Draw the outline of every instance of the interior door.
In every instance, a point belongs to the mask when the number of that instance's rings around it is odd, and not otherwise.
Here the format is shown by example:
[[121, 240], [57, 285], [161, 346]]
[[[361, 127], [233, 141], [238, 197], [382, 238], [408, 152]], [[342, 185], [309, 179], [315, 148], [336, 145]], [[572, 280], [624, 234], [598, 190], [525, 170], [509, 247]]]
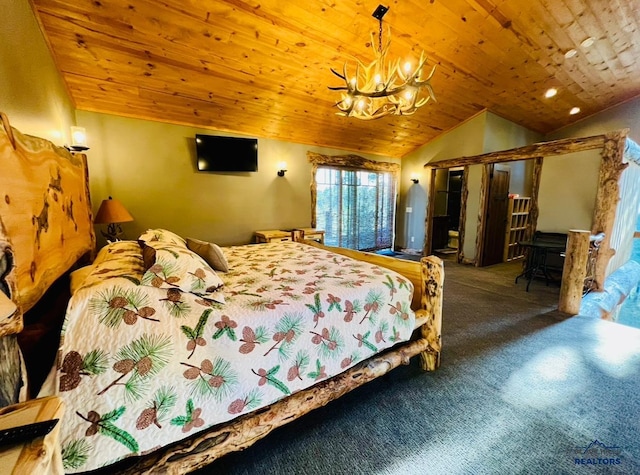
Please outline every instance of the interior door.
[[482, 255], [481, 266], [486, 266], [496, 264], [503, 261], [503, 256], [507, 218], [510, 175], [509, 170], [495, 169], [495, 165], [491, 165], [488, 199], [486, 213], [486, 223], [484, 237], [484, 243]]

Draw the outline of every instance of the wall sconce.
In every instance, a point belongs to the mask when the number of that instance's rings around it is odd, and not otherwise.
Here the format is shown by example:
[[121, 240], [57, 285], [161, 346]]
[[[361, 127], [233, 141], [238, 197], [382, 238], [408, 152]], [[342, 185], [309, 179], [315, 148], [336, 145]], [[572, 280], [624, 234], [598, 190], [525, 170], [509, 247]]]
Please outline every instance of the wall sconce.
[[277, 176], [282, 177], [284, 177], [287, 170], [287, 166], [286, 162], [282, 161], [278, 163], [278, 167]]
[[411, 180], [414, 184], [418, 184], [419, 183], [419, 179], [417, 174], [415, 173], [414, 172], [411, 176]]
[[110, 242], [118, 241], [123, 232], [123, 231], [119, 223], [130, 222], [134, 220], [130, 213], [125, 208], [120, 201], [109, 196], [108, 200], [103, 200], [94, 220], [94, 224], [107, 224], [107, 232], [101, 231], [104, 237]]
[[69, 129], [71, 129], [71, 145], [67, 146], [66, 148], [71, 151], [76, 152], [85, 151], [89, 149], [87, 145], [87, 140], [85, 128], [81, 127], [73, 126]]

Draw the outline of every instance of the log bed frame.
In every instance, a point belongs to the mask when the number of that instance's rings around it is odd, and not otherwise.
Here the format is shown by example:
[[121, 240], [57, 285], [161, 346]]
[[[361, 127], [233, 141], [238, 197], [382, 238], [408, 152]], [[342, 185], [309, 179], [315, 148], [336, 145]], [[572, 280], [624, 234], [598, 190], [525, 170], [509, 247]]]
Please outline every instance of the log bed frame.
[[[15, 336], [23, 330], [23, 315], [39, 301], [54, 282], [74, 268], [79, 261], [90, 259], [95, 254], [95, 235], [93, 227], [86, 158], [85, 154], [73, 154], [42, 139], [22, 134], [10, 126], [7, 117], [0, 113], [0, 156], [2, 171], [0, 178], [0, 308], [0, 375], [2, 394], [9, 394], [0, 402], [3, 407], [16, 402], [20, 393], [25, 394], [21, 355]], [[408, 362], [411, 357], [420, 355], [422, 369], [430, 371], [437, 369], [440, 363], [444, 268], [442, 260], [435, 256], [423, 257], [420, 262], [405, 261], [384, 256], [337, 248], [327, 248], [332, 251], [392, 269], [412, 281], [415, 290], [412, 304], [417, 320], [414, 338], [362, 362], [342, 373], [271, 405], [194, 435], [184, 440], [140, 457], [131, 458], [112, 466], [120, 473], [186, 473], [205, 466], [225, 454], [244, 449], [277, 428]], [[316, 243], [304, 241], [309, 245], [322, 246]]]

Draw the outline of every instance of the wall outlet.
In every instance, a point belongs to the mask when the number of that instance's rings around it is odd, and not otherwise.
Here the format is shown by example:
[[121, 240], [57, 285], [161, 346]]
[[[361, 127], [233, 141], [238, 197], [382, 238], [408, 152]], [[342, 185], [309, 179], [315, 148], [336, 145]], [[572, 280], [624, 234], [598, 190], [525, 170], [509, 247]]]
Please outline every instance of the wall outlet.
[[407, 207], [406, 209], [406, 213], [412, 213], [412, 207]]
[[412, 244], [413, 243], [415, 239], [414, 240], [414, 236], [411, 236], [410, 240]]

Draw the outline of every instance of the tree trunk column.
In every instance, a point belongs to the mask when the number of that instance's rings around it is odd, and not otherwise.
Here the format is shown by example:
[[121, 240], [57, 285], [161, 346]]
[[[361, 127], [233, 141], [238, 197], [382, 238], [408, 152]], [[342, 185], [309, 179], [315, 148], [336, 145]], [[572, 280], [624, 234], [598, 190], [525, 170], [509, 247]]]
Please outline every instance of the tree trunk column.
[[579, 313], [582, 299], [584, 283], [586, 275], [590, 241], [590, 231], [582, 230], [569, 230], [568, 235], [568, 239], [560, 291], [559, 310], [564, 313], [575, 315]]

